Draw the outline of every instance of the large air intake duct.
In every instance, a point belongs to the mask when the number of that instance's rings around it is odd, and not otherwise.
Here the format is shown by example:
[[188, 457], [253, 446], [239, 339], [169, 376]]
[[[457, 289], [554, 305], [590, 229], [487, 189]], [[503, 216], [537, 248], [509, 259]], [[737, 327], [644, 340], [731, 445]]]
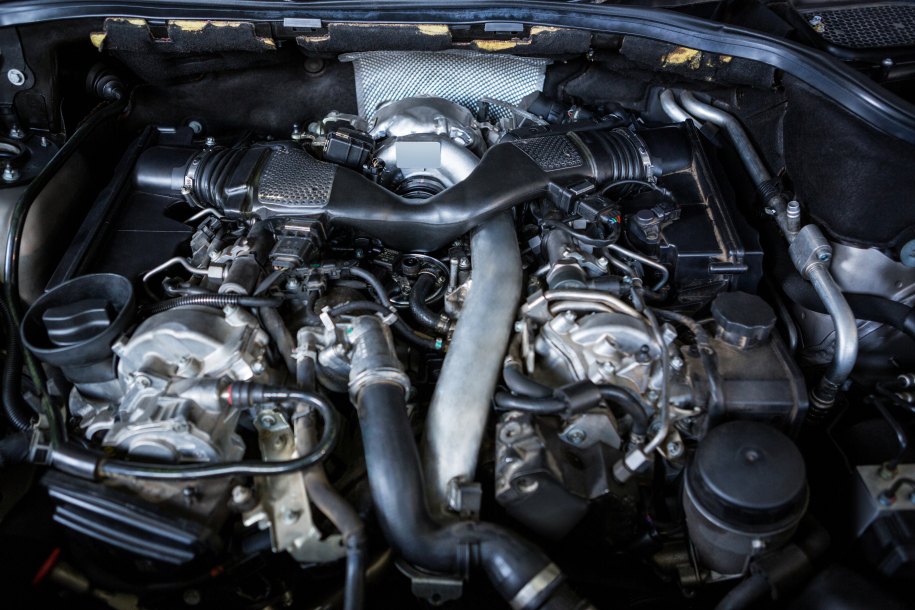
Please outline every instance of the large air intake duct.
[[681, 127], [665, 127], [635, 132], [625, 128], [597, 129], [590, 123], [585, 131], [568, 131], [568, 125], [557, 126], [565, 131], [505, 142], [489, 149], [473, 172], [465, 180], [423, 201], [402, 197], [374, 183], [354, 171], [317, 160], [295, 142], [275, 143], [230, 151], [217, 147], [196, 151], [180, 148], [153, 147], [142, 155], [137, 165], [136, 186], [141, 191], [173, 195], [190, 185], [194, 197], [202, 204], [218, 208], [231, 217], [322, 216], [334, 224], [355, 227], [383, 240], [389, 246], [411, 251], [437, 249], [497, 214], [520, 203], [543, 197], [556, 199], [567, 188], [587, 178], [598, 184], [631, 179], [644, 180], [688, 166], [690, 146]]

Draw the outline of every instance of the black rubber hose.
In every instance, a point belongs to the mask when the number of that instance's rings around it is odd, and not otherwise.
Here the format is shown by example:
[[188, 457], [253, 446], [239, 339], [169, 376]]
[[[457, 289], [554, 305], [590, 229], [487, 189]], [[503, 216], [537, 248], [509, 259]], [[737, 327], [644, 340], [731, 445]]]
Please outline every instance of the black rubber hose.
[[369, 271], [356, 267], [352, 267], [348, 269], [351, 275], [363, 280], [373, 289], [380, 304], [386, 308], [391, 308], [391, 303], [386, 290], [380, 280]]
[[743, 610], [750, 607], [767, 596], [770, 592], [770, 588], [767, 577], [762, 574], [756, 574], [751, 576], [733, 588], [719, 603], [716, 607], [716, 610]]
[[415, 283], [409, 295], [409, 307], [414, 319], [422, 326], [431, 331], [435, 332], [439, 332], [440, 316], [432, 311], [426, 304], [426, 300], [430, 291], [434, 287], [436, 279], [431, 273], [421, 273]]
[[542, 415], [556, 415], [567, 414], [568, 407], [568, 403], [564, 400], [557, 398], [534, 398], [526, 396], [517, 396], [504, 392], [497, 392], [494, 397], [494, 401], [498, 409], [503, 410], [514, 410]]
[[[390, 545], [407, 561], [425, 570], [447, 574], [465, 575], [473, 563], [481, 566], [500, 595], [506, 600], [513, 600], [521, 589], [552, 564], [547, 556], [535, 546], [506, 529], [484, 522], [458, 522], [443, 526], [432, 518], [426, 505], [419, 457], [407, 413], [403, 388], [392, 383], [378, 382], [367, 386], [360, 392], [357, 401], [371, 493], [381, 528]], [[541, 607], [560, 587], [562, 577], [557, 577], [533, 600], [521, 608], [528, 610]]]
[[297, 366], [293, 351], [296, 346], [291, 334], [279, 313], [274, 307], [260, 307], [259, 311], [262, 322], [269, 335], [273, 338], [290, 374], [296, 375], [297, 371]]
[[503, 378], [507, 387], [514, 393], [525, 397], [542, 399], [551, 397], [554, 390], [532, 379], [523, 373], [520, 365], [516, 362], [509, 362], [503, 369]]
[[[618, 240], [620, 233], [619, 229], [614, 230], [608, 238], [602, 239], [589, 236], [569, 227], [561, 222], [547, 222], [544, 226], [551, 229], [557, 229], [567, 234], [583, 244], [600, 248], [606, 248], [615, 244]], [[612, 226], [618, 227], [620, 223], [612, 223]]]
[[18, 430], [26, 430], [31, 428], [31, 423], [35, 414], [22, 398], [21, 389], [22, 365], [22, 347], [18, 328], [14, 325], [9, 307], [5, 300], [0, 300], [0, 315], [2, 315], [7, 338], [6, 347], [6, 361], [3, 371], [2, 404], [4, 412], [11, 425]]
[[237, 306], [267, 308], [281, 306], [283, 298], [257, 297], [226, 293], [228, 294], [194, 294], [164, 301], [142, 308], [140, 312], [141, 316], [150, 316], [179, 307], [195, 305], [209, 306], [219, 308], [227, 306]]
[[[437, 350], [441, 350], [443, 346], [442, 340], [424, 337], [418, 334], [411, 328], [398, 316], [392, 327], [400, 337], [413, 344], [428, 349]], [[379, 304], [371, 301], [353, 301], [336, 306], [329, 311], [329, 316], [334, 317], [368, 311], [381, 314], [386, 316], [393, 313]]]
[[[15, 332], [11, 335], [19, 342], [18, 328], [21, 321], [21, 300], [18, 281], [21, 244], [27, 215], [36, 198], [66, 163], [86, 138], [100, 124], [120, 114], [127, 107], [129, 100], [126, 95], [93, 113], [82, 122], [73, 134], [24, 190], [11, 211], [4, 258], [4, 297]], [[65, 439], [65, 430], [58, 411], [52, 404], [47, 394], [44, 371], [28, 350], [22, 350], [21, 354], [34, 383], [41, 395], [43, 411], [49, 422], [50, 446], [57, 448]], [[5, 368], [14, 368], [16, 364], [8, 358]], [[21, 376], [21, 363], [15, 373]], [[11, 374], [5, 370], [5, 377]]]
[[312, 407], [320, 416], [325, 426], [320, 439], [311, 452], [291, 460], [274, 462], [264, 462], [248, 460], [231, 463], [197, 464], [157, 464], [107, 459], [105, 455], [68, 445], [66, 450], [58, 452], [52, 457], [52, 465], [72, 474], [86, 478], [120, 478], [131, 477], [156, 480], [185, 480], [232, 477], [281, 475], [300, 471], [325, 460], [335, 446], [339, 436], [340, 416], [330, 403], [322, 396], [294, 388], [272, 387], [245, 382], [231, 384], [227, 391], [230, 403], [240, 408], [246, 408], [270, 403], [287, 402], [297, 402]]
[[633, 393], [626, 389], [618, 386], [608, 385], [597, 385], [601, 396], [605, 401], [620, 406], [632, 419], [632, 433], [639, 436], [644, 436], [647, 434], [649, 421], [646, 409], [638, 398]]
[[31, 433], [24, 430], [11, 433], [0, 440], [0, 471], [18, 464], [24, 463], [28, 460], [31, 438]]
[[[778, 284], [787, 297], [799, 306], [817, 313], [829, 314], [812, 285], [804, 279], [792, 263], [788, 249], [774, 225], [761, 228], [760, 233], [767, 259], [771, 262], [773, 274]], [[877, 322], [897, 329], [915, 340], [915, 308], [878, 296], [853, 293], [843, 293], [856, 318], [856, 319]]]

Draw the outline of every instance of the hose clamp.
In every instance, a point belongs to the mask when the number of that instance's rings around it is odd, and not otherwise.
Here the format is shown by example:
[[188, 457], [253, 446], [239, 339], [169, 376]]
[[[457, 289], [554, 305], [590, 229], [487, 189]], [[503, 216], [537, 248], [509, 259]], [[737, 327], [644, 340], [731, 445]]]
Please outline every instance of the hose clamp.
[[562, 577], [560, 568], [555, 564], [551, 562], [542, 570], [529, 581], [526, 583], [509, 603], [513, 610], [524, 610], [544, 591], [559, 581]]
[[612, 131], [618, 133], [632, 144], [641, 159], [644, 170], [646, 175], [645, 180], [651, 183], [656, 183], [655, 169], [647, 146], [639, 136], [629, 129], [623, 128], [617, 128]]

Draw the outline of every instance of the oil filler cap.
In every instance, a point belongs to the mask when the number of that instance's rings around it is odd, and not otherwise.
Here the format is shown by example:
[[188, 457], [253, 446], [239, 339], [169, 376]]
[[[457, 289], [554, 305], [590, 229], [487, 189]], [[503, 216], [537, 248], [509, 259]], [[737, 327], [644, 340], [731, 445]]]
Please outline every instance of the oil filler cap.
[[717, 324], [716, 336], [726, 343], [740, 349], [749, 349], [767, 340], [776, 323], [776, 316], [773, 310], [761, 297], [741, 292], [720, 293], [711, 305], [712, 316]]

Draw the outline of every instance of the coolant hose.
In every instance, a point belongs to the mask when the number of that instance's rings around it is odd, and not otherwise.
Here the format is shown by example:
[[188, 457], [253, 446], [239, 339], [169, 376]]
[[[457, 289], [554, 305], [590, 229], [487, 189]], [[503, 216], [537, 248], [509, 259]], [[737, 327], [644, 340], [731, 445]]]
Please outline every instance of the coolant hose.
[[441, 316], [433, 312], [426, 303], [426, 299], [435, 285], [436, 277], [430, 273], [422, 272], [416, 281], [409, 295], [409, 305], [411, 313], [418, 323], [430, 331], [440, 334], [446, 333], [451, 322], [446, 316]]
[[264, 327], [276, 344], [278, 350], [290, 374], [296, 375], [297, 370], [297, 366], [293, 351], [295, 348], [295, 342], [282, 318], [275, 308], [271, 307], [262, 307], [258, 310]]
[[[357, 402], [371, 493], [379, 523], [388, 542], [406, 560], [425, 570], [441, 573], [465, 575], [474, 563], [483, 568], [496, 590], [516, 610], [530, 610], [543, 607], [552, 597], [563, 597], [569, 594], [558, 569], [541, 550], [509, 531], [493, 524], [476, 522], [458, 522], [443, 526], [432, 518], [426, 504], [419, 458], [407, 413], [403, 387], [393, 383], [381, 381], [365, 386], [358, 395]], [[572, 595], [570, 603], [581, 604], [580, 600]]]
[[745, 610], [769, 595], [770, 589], [768, 581], [765, 575], [761, 574], [756, 574], [751, 576], [733, 588], [719, 603], [716, 607], [716, 610]]

